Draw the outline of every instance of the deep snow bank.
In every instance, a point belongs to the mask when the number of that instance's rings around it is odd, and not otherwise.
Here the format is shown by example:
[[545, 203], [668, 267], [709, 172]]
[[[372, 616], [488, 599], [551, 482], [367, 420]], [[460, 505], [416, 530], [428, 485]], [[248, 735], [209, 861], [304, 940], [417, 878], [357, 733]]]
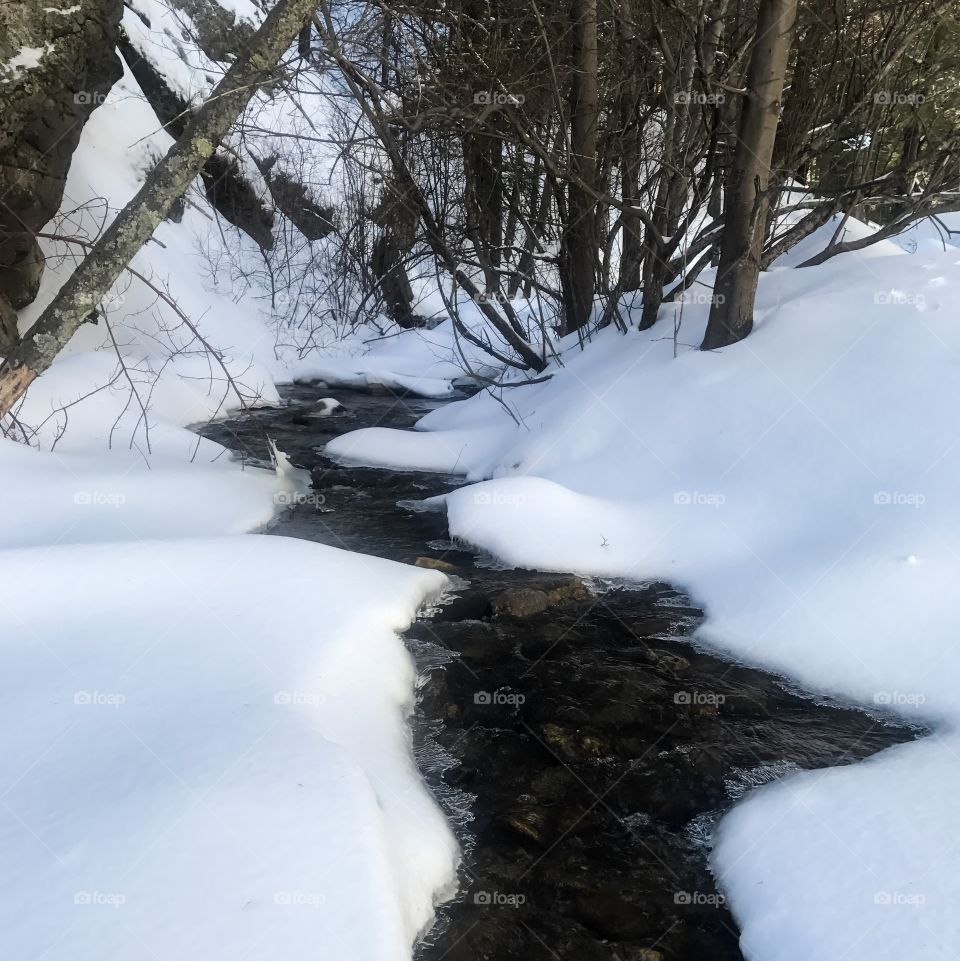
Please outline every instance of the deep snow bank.
[[[160, 958], [254, 959], [348, 957], [363, 961], [408, 961], [415, 936], [433, 917], [433, 897], [453, 882], [457, 846], [412, 763], [405, 720], [413, 697], [414, 668], [397, 633], [445, 582], [441, 575], [298, 541], [269, 537], [226, 537], [259, 527], [306, 482], [281, 457], [278, 471], [241, 470], [224, 449], [185, 428], [245, 405], [278, 402], [274, 381], [287, 373], [274, 354], [275, 333], [250, 288], [214, 283], [218, 261], [257, 261], [251, 241], [221, 232], [195, 185], [179, 222], [165, 221], [106, 298], [97, 324], [86, 324], [18, 407], [11, 433], [33, 447], [0, 438], [0, 610], [0, 720], [7, 734], [0, 752], [0, 905], [6, 957], [135, 961]], [[128, 72], [88, 123], [72, 163], [63, 206], [45, 232], [48, 265], [39, 299], [20, 316], [24, 329], [42, 312], [90, 242], [137, 190], [146, 171], [170, 143]], [[187, 81], [197, 80], [197, 64], [172, 54]]]
[[[605, 332], [583, 353], [569, 349], [549, 382], [503, 392], [520, 427], [486, 394], [440, 409], [422, 420], [416, 435], [374, 429], [339, 438], [327, 448], [336, 458], [465, 473], [471, 480], [494, 478], [445, 497], [451, 533], [521, 566], [639, 578], [662, 577], [687, 587], [708, 611], [702, 637], [731, 655], [784, 672], [807, 685], [952, 726], [960, 719], [960, 609], [949, 600], [960, 577], [960, 431], [952, 412], [960, 408], [960, 259], [955, 251], [909, 255], [887, 244], [867, 255], [840, 257], [815, 270], [776, 270], [762, 277], [756, 332], [737, 347], [709, 354], [697, 351], [708, 307], [693, 302], [667, 312], [647, 334]], [[744, 926], [744, 950], [759, 961], [830, 956], [852, 959], [945, 958], [958, 948], [950, 912], [937, 907], [960, 900], [949, 771], [957, 764], [952, 741], [894, 751], [865, 766], [802, 776], [758, 794], [726, 821], [718, 854], [718, 872]], [[883, 905], [883, 891], [926, 891], [926, 903]]]
[[0, 551], [0, 604], [3, 610], [0, 722], [8, 733], [0, 759], [1, 910], [6, 956], [15, 959], [130, 961], [163, 958], [251, 959], [350, 958], [359, 961], [405, 961], [416, 933], [432, 919], [434, 891], [452, 883], [457, 846], [412, 763], [404, 721], [411, 704], [415, 668], [396, 633], [445, 582], [443, 575], [303, 542], [269, 536]]

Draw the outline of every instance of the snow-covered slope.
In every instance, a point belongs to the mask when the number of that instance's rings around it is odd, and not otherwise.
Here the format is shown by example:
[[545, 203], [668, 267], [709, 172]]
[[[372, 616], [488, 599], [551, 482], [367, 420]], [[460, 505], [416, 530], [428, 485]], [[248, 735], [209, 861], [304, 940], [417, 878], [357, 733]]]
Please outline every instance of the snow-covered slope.
[[[361, 961], [408, 961], [414, 938], [432, 920], [434, 898], [453, 884], [457, 846], [412, 763], [406, 723], [415, 681], [413, 664], [397, 634], [446, 582], [442, 575], [288, 539], [237, 535], [261, 526], [307, 481], [280, 457], [276, 470], [243, 469], [220, 447], [186, 428], [244, 405], [277, 403], [275, 380], [292, 375], [275, 355], [276, 320], [265, 307], [271, 299], [254, 272], [234, 283], [260, 255], [250, 239], [218, 223], [199, 188], [192, 188], [180, 221], [164, 221], [107, 298], [98, 324], [86, 324], [17, 408], [10, 439], [0, 439], [0, 611], [0, 719], [6, 732], [0, 758], [0, 908], [5, 959], [204, 959], [351, 958]], [[170, 144], [129, 71], [87, 123], [73, 160], [61, 211], [44, 230], [48, 263], [39, 300], [20, 315], [25, 328], [39, 315], [102, 228], [135, 193], [147, 169]], [[182, 79], [196, 82], [207, 64], [184, 57]], [[162, 33], [165, 4], [138, 2]], [[256, 9], [231, 0], [242, 15]]]
[[432, 920], [434, 891], [452, 883], [457, 847], [411, 760], [404, 720], [413, 700], [414, 666], [396, 632], [409, 622], [421, 601], [442, 589], [444, 575], [307, 543], [274, 537], [241, 537], [0, 551], [0, 601], [5, 617], [0, 650], [0, 721], [7, 733], [0, 756], [0, 920], [9, 961], [147, 961], [158, 958], [269, 961], [315, 958], [405, 961], [415, 935]]
[[918, 959], [947, 960], [960, 948], [954, 904], [960, 899], [960, 857], [952, 788], [960, 746], [953, 732], [960, 721], [960, 608], [953, 599], [960, 576], [960, 430], [954, 412], [960, 408], [960, 258], [955, 251], [909, 255], [893, 245], [861, 255], [845, 255], [811, 270], [778, 269], [762, 277], [756, 331], [740, 345], [710, 354], [698, 351], [708, 306], [695, 302], [668, 309], [649, 333], [605, 331], [582, 353], [571, 346], [547, 383], [502, 392], [517, 421], [492, 396], [480, 395], [429, 414], [412, 434], [374, 429], [343, 436], [327, 447], [338, 458], [464, 473], [476, 483], [444, 497], [451, 533], [516, 565], [636, 578], [663, 578], [686, 587], [708, 612], [702, 638], [739, 659], [768, 666], [813, 687], [939, 725], [936, 738], [889, 752], [864, 765], [800, 776], [757, 793], [724, 823], [715, 866], [743, 928], [745, 954], [753, 961]]

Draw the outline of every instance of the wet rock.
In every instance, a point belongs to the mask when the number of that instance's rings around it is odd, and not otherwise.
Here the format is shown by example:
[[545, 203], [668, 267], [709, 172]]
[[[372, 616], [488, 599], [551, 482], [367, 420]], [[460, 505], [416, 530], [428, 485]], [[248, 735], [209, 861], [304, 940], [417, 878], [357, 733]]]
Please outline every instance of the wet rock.
[[611, 743], [606, 739], [594, 733], [566, 729], [557, 724], [549, 723], [541, 727], [540, 733], [544, 741], [553, 750], [567, 759], [578, 761], [607, 756], [611, 750]]
[[455, 573], [458, 569], [455, 565], [442, 559], [423, 556], [418, 556], [414, 562], [415, 566], [423, 568], [436, 570], [448, 573]]
[[494, 616], [506, 616], [522, 619], [531, 617], [557, 606], [589, 600], [591, 596], [585, 585], [578, 578], [570, 578], [540, 587], [523, 587], [507, 589], [491, 598], [491, 608]]
[[[477, 620], [467, 620], [456, 623], [453, 630], [442, 631], [439, 635], [447, 646], [456, 651], [466, 660], [475, 665], [493, 665], [512, 655], [515, 644], [514, 639], [491, 623]], [[474, 676], [474, 681], [479, 682]]]
[[665, 956], [662, 952], [650, 947], [620, 943], [617, 947], [617, 958], [621, 961], [664, 961]]
[[625, 628], [636, 638], [645, 638], [673, 634], [676, 626], [675, 620], [665, 616], [653, 616], [630, 620], [624, 624]]
[[426, 679], [422, 681], [418, 692], [422, 710], [431, 717], [446, 721], [454, 720], [459, 714], [459, 707], [450, 695], [445, 672], [435, 669]]
[[646, 937], [657, 938], [665, 929], [664, 918], [655, 908], [652, 912], [650, 903], [638, 898], [634, 892], [601, 888], [580, 897], [576, 905], [576, 914], [582, 921], [606, 938], [621, 941], [635, 941]]
[[690, 670], [690, 660], [672, 651], [656, 648], [648, 648], [645, 653], [646, 659], [660, 669], [674, 675], [684, 674]]
[[528, 807], [522, 810], [509, 812], [500, 819], [501, 823], [508, 829], [526, 839], [530, 839], [540, 844], [546, 843], [549, 822], [547, 809], [540, 807]]
[[497, 595], [491, 601], [491, 608], [495, 616], [508, 616], [516, 618], [527, 618], [545, 611], [550, 603], [548, 595], [543, 591], [535, 589], [512, 589]]
[[594, 597], [579, 578], [568, 578], [547, 589], [548, 602], [550, 606], [569, 603], [590, 601]]

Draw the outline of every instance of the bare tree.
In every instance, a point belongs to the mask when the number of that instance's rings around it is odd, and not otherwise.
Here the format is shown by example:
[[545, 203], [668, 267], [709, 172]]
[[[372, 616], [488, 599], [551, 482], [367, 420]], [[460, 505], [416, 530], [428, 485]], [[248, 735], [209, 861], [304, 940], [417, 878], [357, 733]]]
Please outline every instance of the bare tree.
[[271, 79], [283, 54], [314, 10], [316, 0], [279, 0], [242, 53], [194, 116], [179, 139], [147, 177], [137, 194], [116, 218], [31, 329], [0, 366], [0, 417], [5, 416], [34, 380], [45, 371], [100, 301], [200, 172], [260, 86]]
[[751, 331], [770, 196], [769, 188], [771, 161], [780, 118], [781, 104], [797, 9], [797, 0], [761, 0], [756, 25], [757, 36], [751, 55], [746, 88], [738, 127], [733, 166], [727, 181], [726, 213], [717, 278], [703, 349], [723, 347], [746, 337]]

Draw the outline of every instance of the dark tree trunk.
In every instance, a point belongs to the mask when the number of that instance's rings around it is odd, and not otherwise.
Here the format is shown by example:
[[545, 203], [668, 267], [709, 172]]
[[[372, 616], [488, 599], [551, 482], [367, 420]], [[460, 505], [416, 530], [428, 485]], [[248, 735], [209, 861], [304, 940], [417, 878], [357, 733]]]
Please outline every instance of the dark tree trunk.
[[726, 220], [721, 243], [720, 258], [707, 329], [701, 348], [712, 349], [729, 345], [746, 337], [751, 332], [769, 198], [770, 167], [780, 115], [780, 108], [798, 0], [761, 0], [756, 29], [756, 42], [751, 54], [732, 167], [727, 178], [725, 206]]
[[572, 0], [571, 16], [574, 38], [574, 70], [570, 98], [571, 134], [571, 170], [573, 177], [568, 188], [567, 218], [564, 227], [561, 261], [561, 276], [564, 305], [563, 334], [577, 330], [589, 320], [594, 298], [597, 256], [596, 203], [588, 187], [594, 186], [596, 177], [598, 113], [598, 52], [596, 0]]
[[255, 35], [244, 56], [238, 57], [164, 158], [149, 173], [141, 189], [113, 221], [32, 328], [0, 366], [0, 416], [5, 416], [37, 376], [43, 373], [100, 301], [200, 172], [260, 85], [269, 80], [278, 62], [308, 16], [312, 14], [317, 0], [278, 0]]
[[497, 293], [500, 287], [499, 272], [502, 261], [503, 234], [502, 141], [495, 135], [493, 121], [480, 133], [467, 135], [464, 139], [464, 147], [468, 228], [484, 272], [486, 293]]

